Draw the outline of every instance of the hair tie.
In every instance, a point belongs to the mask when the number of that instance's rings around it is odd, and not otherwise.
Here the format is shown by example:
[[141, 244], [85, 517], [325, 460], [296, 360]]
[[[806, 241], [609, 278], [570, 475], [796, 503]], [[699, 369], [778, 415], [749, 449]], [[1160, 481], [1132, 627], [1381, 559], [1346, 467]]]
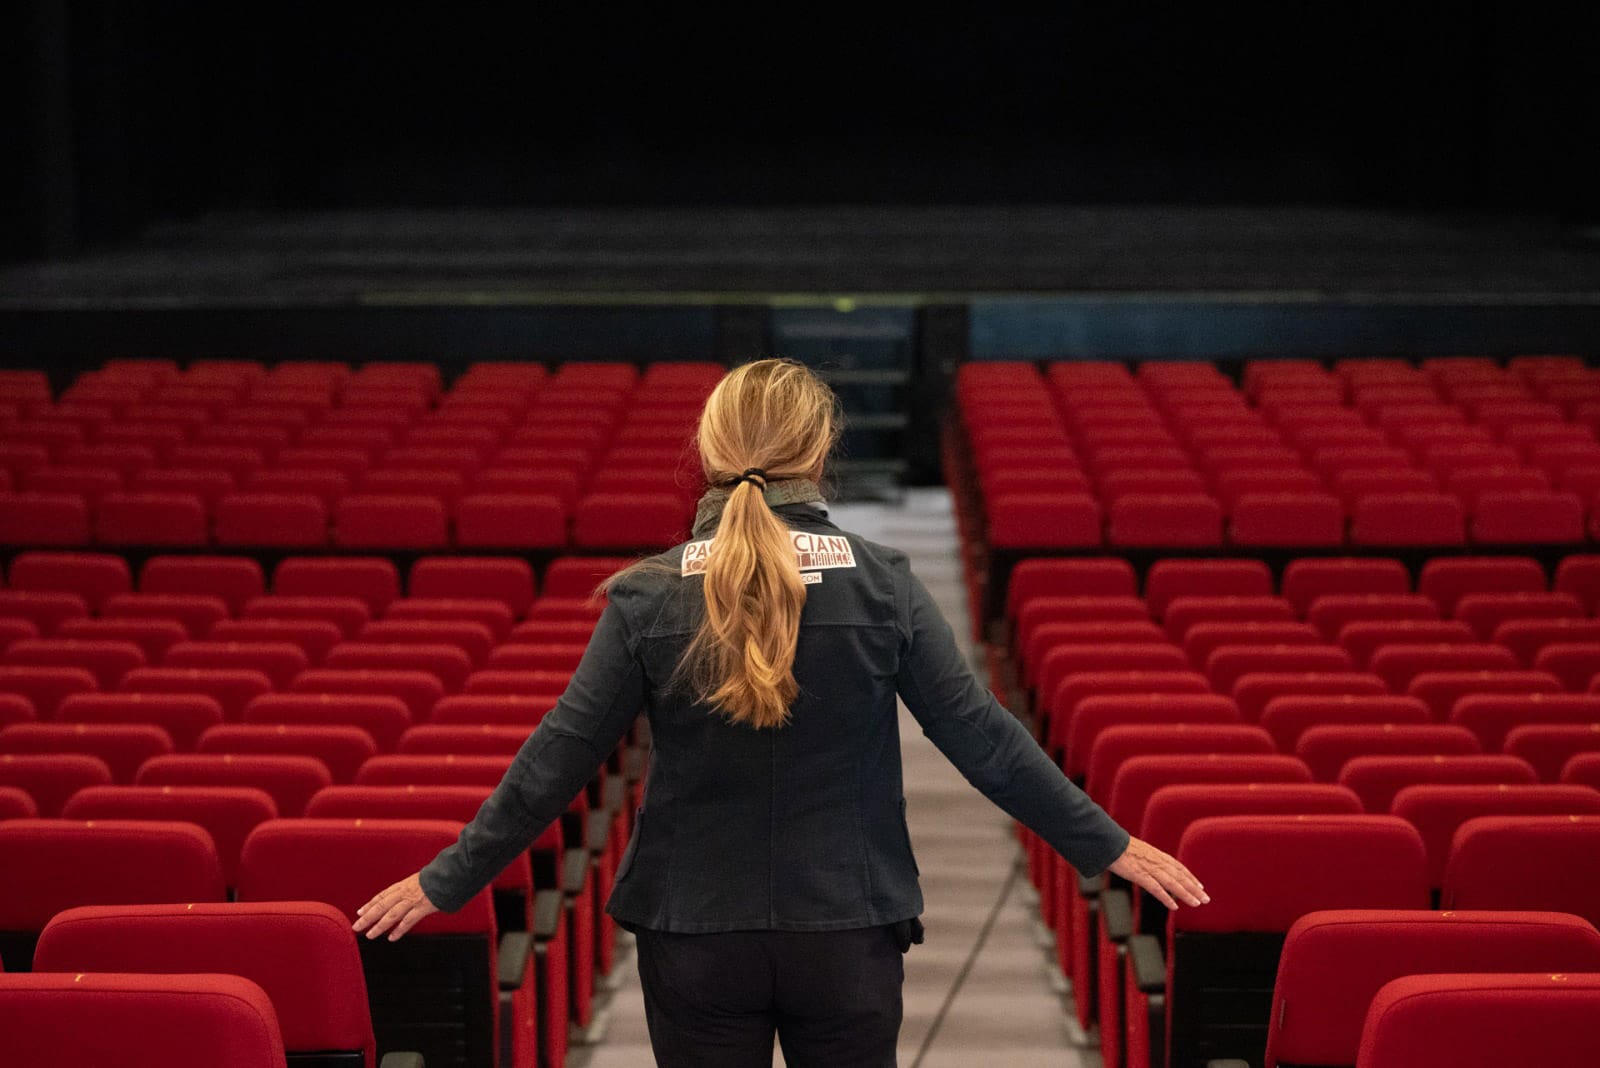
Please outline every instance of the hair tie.
[[767, 482], [767, 473], [762, 469], [754, 467], [746, 469], [729, 483], [734, 486], [741, 482], [747, 482], [761, 490], [765, 489]]

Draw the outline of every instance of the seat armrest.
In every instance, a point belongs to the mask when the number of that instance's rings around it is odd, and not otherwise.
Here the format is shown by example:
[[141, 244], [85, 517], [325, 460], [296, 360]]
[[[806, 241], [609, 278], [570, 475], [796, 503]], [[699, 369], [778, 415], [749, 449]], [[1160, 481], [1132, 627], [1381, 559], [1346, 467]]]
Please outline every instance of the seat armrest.
[[499, 987], [502, 991], [518, 989], [527, 973], [529, 962], [533, 954], [533, 939], [528, 932], [507, 932], [500, 937], [497, 961]]
[[563, 856], [561, 876], [561, 888], [564, 893], [575, 894], [582, 891], [587, 880], [589, 871], [589, 854], [584, 849], [568, 849]]
[[543, 890], [536, 893], [534, 898], [532, 935], [538, 940], [546, 941], [554, 937], [558, 932], [565, 913], [565, 896], [560, 890]]
[[1106, 889], [1100, 895], [1100, 908], [1102, 929], [1107, 939], [1114, 943], [1124, 941], [1132, 936], [1133, 928], [1131, 898], [1127, 891], [1118, 889]]
[[379, 1068], [425, 1068], [425, 1061], [422, 1054], [415, 1052], [394, 1052], [383, 1055], [379, 1063]]
[[1164, 958], [1159, 943], [1153, 935], [1132, 935], [1128, 940], [1128, 958], [1134, 983], [1139, 991], [1149, 993], [1164, 993], [1166, 984], [1166, 970]]
[[602, 819], [591, 819], [588, 824], [586, 832], [587, 840], [585, 844], [587, 849], [591, 853], [599, 853], [605, 850], [610, 829], [608, 820]]

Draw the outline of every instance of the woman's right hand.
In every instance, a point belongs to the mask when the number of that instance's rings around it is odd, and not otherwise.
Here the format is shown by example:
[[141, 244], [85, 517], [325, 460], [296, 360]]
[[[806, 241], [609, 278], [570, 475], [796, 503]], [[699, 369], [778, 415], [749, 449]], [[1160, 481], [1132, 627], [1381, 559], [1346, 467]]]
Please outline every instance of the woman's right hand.
[[1139, 886], [1152, 895], [1170, 910], [1178, 909], [1178, 899], [1192, 907], [1208, 903], [1210, 899], [1199, 880], [1184, 866], [1171, 856], [1135, 837], [1130, 837], [1130, 841], [1122, 856], [1109, 867], [1109, 871]]

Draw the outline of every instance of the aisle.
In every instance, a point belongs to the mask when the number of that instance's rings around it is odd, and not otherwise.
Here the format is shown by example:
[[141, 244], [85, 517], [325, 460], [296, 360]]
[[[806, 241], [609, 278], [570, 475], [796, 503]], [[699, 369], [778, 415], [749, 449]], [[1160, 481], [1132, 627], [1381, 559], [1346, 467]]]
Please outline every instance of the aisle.
[[[919, 865], [926, 906], [927, 941], [907, 956], [904, 1020], [899, 1050], [900, 1068], [965, 1068], [984, 1059], [1007, 1068], [1088, 1068], [1099, 1065], [1098, 1052], [1079, 1051], [1067, 1038], [1067, 1005], [1050, 983], [1049, 956], [1033, 939], [1034, 910], [1024, 902], [1025, 879], [1008, 880], [1019, 854], [1006, 817], [975, 791], [922, 734], [916, 722], [902, 706], [900, 713], [908, 820]], [[909, 552], [914, 569], [938, 600], [965, 648], [964, 597], [948, 495], [941, 489], [911, 491], [903, 505], [851, 504], [833, 506], [832, 518], [844, 528]], [[605, 1036], [597, 1045], [575, 1048], [568, 1062], [576, 1068], [639, 1068], [652, 1064], [632, 953], [627, 951], [617, 971], [618, 987], [605, 1005]], [[992, 914], [993, 926], [978, 945]]]

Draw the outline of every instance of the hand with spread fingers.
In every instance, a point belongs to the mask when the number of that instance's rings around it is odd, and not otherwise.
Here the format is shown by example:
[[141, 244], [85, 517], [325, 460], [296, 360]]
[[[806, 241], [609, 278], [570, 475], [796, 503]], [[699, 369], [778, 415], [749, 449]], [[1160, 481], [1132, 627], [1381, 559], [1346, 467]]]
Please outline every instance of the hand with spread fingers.
[[1110, 866], [1109, 871], [1139, 886], [1152, 895], [1170, 910], [1177, 910], [1179, 901], [1191, 906], [1202, 905], [1211, 901], [1199, 880], [1176, 859], [1138, 838], [1130, 838], [1129, 844], [1121, 857]]
[[367, 939], [372, 939], [390, 930], [389, 941], [396, 941], [427, 916], [439, 911], [424, 894], [420, 884], [420, 871], [398, 881], [376, 895], [357, 910], [359, 917], [352, 927], [357, 933], [365, 931]]

